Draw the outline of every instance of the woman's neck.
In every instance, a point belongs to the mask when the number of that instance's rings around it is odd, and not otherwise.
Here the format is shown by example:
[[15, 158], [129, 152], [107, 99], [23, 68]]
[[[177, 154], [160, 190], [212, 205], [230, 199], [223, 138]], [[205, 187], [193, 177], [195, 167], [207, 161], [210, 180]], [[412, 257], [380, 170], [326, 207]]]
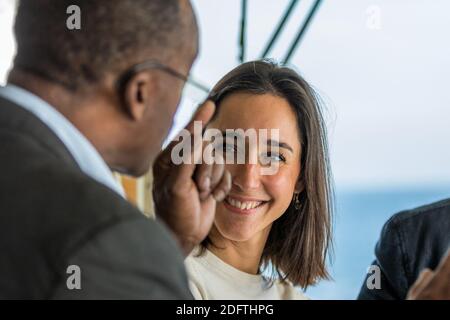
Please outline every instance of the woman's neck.
[[270, 229], [270, 227], [262, 231], [249, 240], [240, 242], [229, 240], [222, 236], [214, 225], [209, 235], [210, 240], [213, 244], [209, 245], [208, 248], [212, 253], [228, 264], [241, 271], [251, 274], [258, 274], [263, 252], [268, 236]]

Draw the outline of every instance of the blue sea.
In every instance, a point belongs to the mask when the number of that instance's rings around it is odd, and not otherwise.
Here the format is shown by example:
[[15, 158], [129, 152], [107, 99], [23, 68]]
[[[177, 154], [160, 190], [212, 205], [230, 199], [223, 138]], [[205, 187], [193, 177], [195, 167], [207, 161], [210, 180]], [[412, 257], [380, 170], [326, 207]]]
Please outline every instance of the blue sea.
[[435, 186], [437, 187], [399, 188], [391, 189], [387, 188], [371, 189], [336, 189], [336, 210], [334, 230], [334, 258], [330, 268], [334, 281], [322, 281], [314, 287], [309, 287], [305, 294], [313, 299], [355, 299], [364, 280], [368, 267], [374, 259], [374, 248], [384, 224], [392, 215], [400, 211], [417, 207], [450, 197], [450, 186]]

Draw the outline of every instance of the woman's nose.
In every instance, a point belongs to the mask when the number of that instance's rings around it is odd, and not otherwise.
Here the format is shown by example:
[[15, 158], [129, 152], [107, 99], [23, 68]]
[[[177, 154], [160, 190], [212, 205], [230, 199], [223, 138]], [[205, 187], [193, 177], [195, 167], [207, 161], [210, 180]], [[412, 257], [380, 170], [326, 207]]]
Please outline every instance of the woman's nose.
[[260, 184], [260, 177], [259, 166], [256, 164], [243, 164], [241, 165], [236, 165], [236, 169], [232, 178], [234, 185], [238, 187], [242, 190], [255, 189], [259, 188]]

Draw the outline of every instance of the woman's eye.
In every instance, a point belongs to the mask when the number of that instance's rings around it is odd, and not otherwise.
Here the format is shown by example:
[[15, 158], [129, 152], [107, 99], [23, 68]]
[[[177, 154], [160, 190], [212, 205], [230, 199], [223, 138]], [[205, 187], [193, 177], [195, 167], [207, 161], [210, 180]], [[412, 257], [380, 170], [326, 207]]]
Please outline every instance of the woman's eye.
[[276, 162], [285, 162], [285, 160], [286, 160], [282, 154], [280, 154], [268, 152], [267, 154], [263, 155], [263, 159], [264, 158], [267, 160], [265, 161]]
[[235, 152], [236, 150], [235, 146], [230, 144], [224, 144], [223, 148], [224, 152]]

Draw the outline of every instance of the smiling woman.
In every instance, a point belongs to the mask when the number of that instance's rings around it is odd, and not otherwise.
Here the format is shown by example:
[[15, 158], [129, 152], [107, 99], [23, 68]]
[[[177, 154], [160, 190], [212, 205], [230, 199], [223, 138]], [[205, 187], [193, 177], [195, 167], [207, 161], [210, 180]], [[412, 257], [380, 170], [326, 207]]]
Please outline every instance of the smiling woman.
[[[277, 164], [277, 170], [271, 174], [261, 174], [262, 161], [251, 163], [246, 156], [245, 163], [227, 163], [226, 167], [232, 175], [233, 185], [227, 198], [217, 206], [214, 224], [206, 240], [186, 260], [192, 294], [198, 299], [302, 299], [306, 298], [295, 286], [305, 288], [321, 279], [329, 278], [325, 263], [331, 238], [332, 191], [327, 149], [326, 132], [319, 104], [314, 91], [294, 70], [266, 61], [256, 61], [243, 64], [226, 75], [213, 89], [209, 98], [217, 104], [217, 111], [207, 128], [225, 132], [230, 129], [278, 131], [277, 137], [258, 137], [258, 143], [244, 143], [250, 154], [266, 155], [270, 164]], [[224, 142], [224, 153], [241, 152], [234, 140]]]

